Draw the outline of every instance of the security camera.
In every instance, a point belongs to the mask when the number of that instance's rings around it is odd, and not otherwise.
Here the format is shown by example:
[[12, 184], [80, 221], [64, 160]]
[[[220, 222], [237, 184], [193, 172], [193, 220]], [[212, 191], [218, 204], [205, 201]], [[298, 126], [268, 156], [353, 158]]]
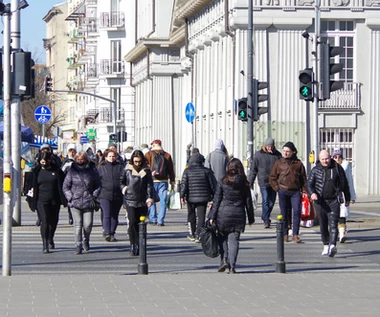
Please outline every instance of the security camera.
[[309, 37], [309, 33], [305, 30], [302, 34], [302, 37], [306, 39], [310, 38]]

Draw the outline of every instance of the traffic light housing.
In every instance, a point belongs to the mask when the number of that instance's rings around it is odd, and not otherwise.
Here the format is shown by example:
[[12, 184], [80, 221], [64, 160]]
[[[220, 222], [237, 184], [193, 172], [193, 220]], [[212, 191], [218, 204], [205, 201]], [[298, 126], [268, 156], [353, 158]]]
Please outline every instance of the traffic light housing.
[[118, 138], [117, 134], [110, 134], [109, 137], [109, 142], [116, 143], [118, 142]]
[[246, 98], [242, 98], [238, 100], [238, 120], [245, 121], [249, 120], [248, 119], [248, 99]]
[[125, 132], [118, 131], [117, 134], [117, 140], [120, 140], [120, 142], [124, 142], [127, 141], [127, 132], [123, 131]]
[[33, 70], [34, 62], [31, 56], [31, 52], [26, 52], [20, 51], [12, 53], [13, 61], [13, 68], [11, 76], [12, 84], [12, 95], [22, 96], [30, 98], [34, 98], [34, 68]]
[[261, 82], [256, 79], [253, 79], [253, 90], [254, 96], [253, 100], [254, 104], [253, 111], [253, 121], [257, 121], [259, 120], [259, 116], [268, 112], [268, 107], [259, 107], [259, 103], [262, 102], [267, 101], [269, 97], [268, 94], [261, 94], [260, 91], [264, 89], [267, 89], [269, 85], [268, 82]]
[[342, 89], [344, 84], [343, 81], [335, 81], [330, 79], [333, 79], [333, 75], [342, 71], [343, 67], [342, 63], [334, 63], [334, 57], [342, 54], [344, 50], [343, 47], [331, 46], [326, 43], [320, 43], [320, 70], [321, 96], [322, 100], [330, 99], [331, 92]]
[[313, 91], [314, 77], [313, 69], [311, 68], [306, 68], [303, 70], [299, 71], [299, 98], [302, 100], [309, 101], [313, 101], [314, 97]]
[[51, 75], [46, 75], [44, 83], [44, 90], [46, 95], [47, 93], [52, 91], [53, 89], [53, 81], [51, 77], [49, 76]]

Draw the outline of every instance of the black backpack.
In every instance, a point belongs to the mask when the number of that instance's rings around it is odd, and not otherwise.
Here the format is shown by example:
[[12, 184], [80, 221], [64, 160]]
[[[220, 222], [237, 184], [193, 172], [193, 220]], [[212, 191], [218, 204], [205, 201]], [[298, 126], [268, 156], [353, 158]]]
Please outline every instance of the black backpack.
[[154, 176], [157, 178], [163, 178], [167, 179], [168, 175], [167, 166], [167, 159], [164, 157], [165, 153], [163, 150], [161, 153], [157, 153], [156, 151], [152, 151], [154, 154], [153, 166], [151, 170], [154, 171], [158, 172], [159, 173]]

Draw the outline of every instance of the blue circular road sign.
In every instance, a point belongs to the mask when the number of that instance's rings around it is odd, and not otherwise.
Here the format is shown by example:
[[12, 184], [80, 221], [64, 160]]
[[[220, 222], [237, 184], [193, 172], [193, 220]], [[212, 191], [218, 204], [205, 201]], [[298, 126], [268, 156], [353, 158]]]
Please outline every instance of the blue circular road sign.
[[42, 124], [46, 124], [51, 118], [51, 110], [46, 106], [44, 105], [37, 107], [34, 113], [35, 119], [38, 123]]
[[192, 103], [188, 103], [186, 106], [185, 112], [186, 120], [191, 124], [195, 117], [195, 109], [193, 104]]

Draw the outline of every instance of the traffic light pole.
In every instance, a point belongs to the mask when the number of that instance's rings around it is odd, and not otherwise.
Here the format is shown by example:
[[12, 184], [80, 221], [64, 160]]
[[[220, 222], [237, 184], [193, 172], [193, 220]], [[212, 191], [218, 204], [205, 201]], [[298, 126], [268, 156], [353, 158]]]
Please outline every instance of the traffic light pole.
[[247, 155], [248, 167], [250, 166], [250, 162], [253, 156], [253, 145], [254, 133], [253, 126], [254, 122], [253, 120], [255, 108], [254, 110], [254, 105], [253, 82], [253, 33], [254, 35], [253, 28], [253, 0], [248, 0], [248, 23], [247, 46], [248, 55], [247, 62], [247, 88], [248, 110], [248, 116], [247, 125], [248, 123], [247, 132]]
[[52, 92], [59, 93], [69, 93], [87, 95], [92, 96], [103, 100], [108, 101], [113, 103], [113, 133], [115, 134], [117, 133], [116, 129], [117, 117], [117, 105], [115, 100], [111, 99], [98, 95], [92, 93], [75, 90], [52, 90]]
[[318, 82], [319, 78], [318, 57], [318, 42], [320, 38], [320, 4], [321, 0], [316, 0], [315, 5], [315, 34], [313, 42], [314, 58], [313, 64], [314, 72], [314, 105], [315, 109], [314, 116], [314, 145], [315, 161], [316, 163], [319, 152], [319, 120], [318, 116], [319, 102], [319, 87]]
[[[11, 135], [11, 154], [13, 165], [13, 179], [12, 186], [13, 208], [13, 225], [21, 226], [21, 174], [21, 135], [20, 128], [13, 128]], [[12, 0], [11, 5], [12, 12], [11, 25], [11, 38], [12, 50], [16, 51], [21, 48], [20, 41], [20, 19], [19, 0]], [[13, 96], [11, 108], [11, 127], [21, 127], [21, 111], [20, 96]]]
[[3, 207], [3, 241], [2, 264], [2, 276], [11, 276], [11, 251], [12, 229], [11, 198], [12, 193], [11, 190], [11, 140], [11, 122], [10, 118], [11, 96], [10, 59], [11, 48], [10, 37], [10, 21], [11, 11], [9, 5], [6, 5], [3, 13], [3, 55], [3, 85], [4, 89], [3, 93], [4, 99], [3, 122], [4, 120], [3, 145]]

